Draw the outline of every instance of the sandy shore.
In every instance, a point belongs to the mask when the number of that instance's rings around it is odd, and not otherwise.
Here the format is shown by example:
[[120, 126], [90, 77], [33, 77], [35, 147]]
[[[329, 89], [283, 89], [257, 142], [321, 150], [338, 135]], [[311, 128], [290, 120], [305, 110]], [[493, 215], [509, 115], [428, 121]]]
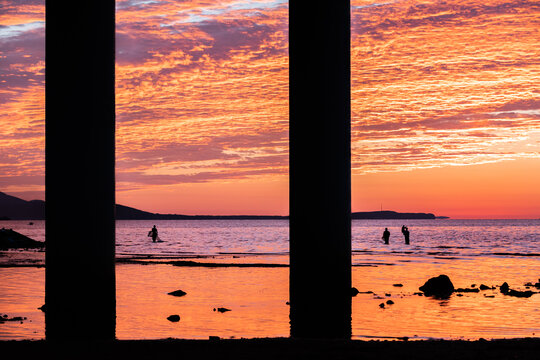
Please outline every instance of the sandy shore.
[[513, 339], [507, 340], [447, 341], [364, 341], [303, 340], [284, 339], [272, 339], [232, 340], [169, 340], [147, 341], [118, 341], [106, 344], [87, 343], [61, 344], [53, 345], [44, 341], [10, 341], [0, 342], [0, 354], [13, 354], [19, 359], [100, 359], [215, 359], [357, 359], [499, 359], [537, 359], [540, 346], [540, 338]]

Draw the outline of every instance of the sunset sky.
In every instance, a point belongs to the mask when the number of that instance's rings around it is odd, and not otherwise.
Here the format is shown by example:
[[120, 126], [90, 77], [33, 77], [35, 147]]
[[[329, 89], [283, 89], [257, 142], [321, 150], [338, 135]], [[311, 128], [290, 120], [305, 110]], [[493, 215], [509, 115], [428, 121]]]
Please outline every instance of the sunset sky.
[[[534, 1], [474, 0], [376, 2], [352, 0], [352, 211], [389, 210], [432, 213], [458, 218], [540, 218], [540, 2]], [[117, 134], [117, 202], [152, 212], [193, 214], [288, 214], [288, 4], [283, 0], [174, 1], [142, 0], [117, 0]], [[44, 0], [7, 0], [0, 7], [0, 191], [29, 200], [44, 197]]]

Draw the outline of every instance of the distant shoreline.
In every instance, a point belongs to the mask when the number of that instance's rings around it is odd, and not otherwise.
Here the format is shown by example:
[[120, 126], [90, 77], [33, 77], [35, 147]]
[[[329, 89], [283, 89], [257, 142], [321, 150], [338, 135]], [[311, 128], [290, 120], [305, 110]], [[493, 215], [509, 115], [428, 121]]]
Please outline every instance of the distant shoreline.
[[[122, 205], [116, 203], [116, 220], [289, 220], [289, 215], [190, 215], [153, 213]], [[0, 192], [0, 220], [45, 220], [45, 202], [41, 200], [36, 200], [28, 201]], [[359, 219], [366, 220], [392, 220], [401, 219], [405, 220], [420, 219], [444, 219], [449, 217], [439, 216], [438, 217], [431, 213], [403, 213], [392, 211], [382, 211], [359, 212], [352, 212], [351, 219], [355, 220]]]

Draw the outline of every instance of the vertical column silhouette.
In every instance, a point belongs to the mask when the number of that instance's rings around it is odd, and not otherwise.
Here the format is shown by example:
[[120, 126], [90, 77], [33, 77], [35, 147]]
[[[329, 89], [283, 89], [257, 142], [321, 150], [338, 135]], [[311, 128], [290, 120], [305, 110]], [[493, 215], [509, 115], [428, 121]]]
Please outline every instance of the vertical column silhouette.
[[46, 2], [46, 212], [46, 340], [63, 341], [83, 340], [106, 341], [115, 339], [115, 270], [114, 266], [115, 236], [115, 151], [115, 93], [114, 89], [115, 45], [115, 0], [87, 1], [55, 0]]
[[318, 0], [311, 1], [291, 0], [289, 4], [290, 117], [290, 304], [291, 336], [303, 338], [350, 338], [351, 332], [351, 191], [350, 130], [350, 1]]

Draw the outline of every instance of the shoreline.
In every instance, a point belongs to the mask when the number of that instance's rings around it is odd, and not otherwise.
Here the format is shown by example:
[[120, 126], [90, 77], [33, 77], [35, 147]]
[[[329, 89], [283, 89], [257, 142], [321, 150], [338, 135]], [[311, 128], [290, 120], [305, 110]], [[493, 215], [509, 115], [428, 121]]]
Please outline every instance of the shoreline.
[[317, 359], [394, 359], [398, 358], [435, 359], [537, 359], [540, 343], [540, 338], [524, 338], [468, 341], [464, 340], [377, 341], [274, 338], [267, 338], [223, 340], [212, 338], [208, 340], [190, 340], [174, 339], [152, 340], [117, 340], [109, 342], [76, 341], [51, 343], [44, 340], [0, 341], [0, 353], [17, 354], [18, 359], [52, 358], [57, 359], [71, 358], [86, 359], [114, 359], [123, 358], [138, 359], [157, 358], [169, 359], [173, 358], [224, 359]]

